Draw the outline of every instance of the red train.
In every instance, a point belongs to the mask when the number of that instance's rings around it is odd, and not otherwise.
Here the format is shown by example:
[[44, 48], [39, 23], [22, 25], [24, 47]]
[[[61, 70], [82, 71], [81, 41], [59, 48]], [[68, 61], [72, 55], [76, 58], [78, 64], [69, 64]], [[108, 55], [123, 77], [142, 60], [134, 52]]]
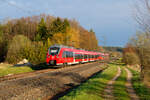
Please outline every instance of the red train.
[[48, 51], [46, 59], [46, 63], [49, 65], [68, 65], [82, 63], [94, 61], [101, 60], [103, 60], [105, 55], [102, 53], [90, 51], [82, 50], [83, 49], [78, 49], [71, 47], [64, 46], [60, 45], [53, 45], [55, 46], [51, 46]]

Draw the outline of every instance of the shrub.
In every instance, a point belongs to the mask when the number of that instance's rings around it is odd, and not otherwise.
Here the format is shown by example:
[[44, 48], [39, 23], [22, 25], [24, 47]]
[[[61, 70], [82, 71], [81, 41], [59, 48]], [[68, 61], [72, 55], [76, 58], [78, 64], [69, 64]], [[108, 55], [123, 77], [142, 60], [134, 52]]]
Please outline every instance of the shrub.
[[27, 49], [30, 49], [31, 41], [26, 37], [22, 35], [17, 35], [13, 37], [12, 41], [10, 41], [8, 48], [7, 56], [6, 61], [8, 61], [10, 63], [16, 64], [18, 62], [24, 59], [25, 57], [26, 59], [29, 53]]
[[130, 53], [125, 53], [123, 57], [123, 61], [127, 64], [129, 65], [133, 65], [140, 64], [140, 60], [137, 54], [132, 52], [128, 52]]
[[40, 41], [38, 42], [33, 42], [31, 41], [26, 37], [22, 35], [17, 35], [15, 36], [14, 36], [13, 40], [10, 42], [7, 55], [7, 59], [6, 60], [10, 63], [15, 64], [20, 61], [24, 59], [28, 59], [29, 61], [30, 62], [34, 64], [44, 63], [46, 60], [46, 56], [48, 48], [51, 46], [51, 43], [49, 39], [45, 42]]

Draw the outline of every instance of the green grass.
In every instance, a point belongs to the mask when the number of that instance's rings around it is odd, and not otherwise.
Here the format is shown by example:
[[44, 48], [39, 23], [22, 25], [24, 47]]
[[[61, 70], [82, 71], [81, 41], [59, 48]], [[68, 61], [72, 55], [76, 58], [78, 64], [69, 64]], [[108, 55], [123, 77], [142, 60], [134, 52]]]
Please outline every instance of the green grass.
[[103, 94], [104, 89], [106, 86], [109, 80], [110, 80], [116, 75], [117, 71], [117, 67], [114, 65], [110, 65], [110, 67], [109, 67], [101, 73], [98, 74], [93, 77], [84, 83], [79, 86], [78, 88], [74, 89], [69, 93], [63, 97], [58, 100], [101, 100], [103, 99], [101, 94]]
[[131, 69], [129, 69], [132, 73], [133, 74], [133, 78], [132, 81], [133, 87], [135, 90], [137, 94], [140, 98], [140, 100], [150, 100], [150, 89], [145, 86], [140, 80], [140, 76], [139, 72], [137, 72]]
[[2, 66], [1, 64], [0, 71], [0, 76], [3, 76], [11, 74], [17, 74], [22, 73], [35, 71], [33, 69], [27, 66], [20, 67], [16, 67], [9, 65], [3, 64]]
[[127, 79], [126, 81], [127, 73], [122, 66], [121, 69], [122, 70], [121, 74], [115, 82], [114, 85], [114, 89], [113, 93], [116, 99], [117, 100], [130, 100], [128, 92], [126, 90], [126, 86], [125, 86]]

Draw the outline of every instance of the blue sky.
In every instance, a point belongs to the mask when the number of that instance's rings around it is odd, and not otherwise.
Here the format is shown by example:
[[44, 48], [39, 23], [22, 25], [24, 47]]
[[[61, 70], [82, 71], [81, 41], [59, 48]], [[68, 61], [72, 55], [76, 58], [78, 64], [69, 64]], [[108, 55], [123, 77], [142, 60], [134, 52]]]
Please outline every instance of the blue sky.
[[137, 28], [136, 29], [136, 24], [132, 16], [133, 4], [132, 0], [0, 0], [0, 20], [2, 20], [6, 18], [18, 18], [24, 16], [38, 15], [42, 13], [50, 14], [50, 15], [63, 17], [64, 18], [75, 19], [85, 28], [89, 30], [91, 28], [95, 30], [100, 45], [115, 46], [124, 46], [127, 42], [130, 37], [134, 35]]

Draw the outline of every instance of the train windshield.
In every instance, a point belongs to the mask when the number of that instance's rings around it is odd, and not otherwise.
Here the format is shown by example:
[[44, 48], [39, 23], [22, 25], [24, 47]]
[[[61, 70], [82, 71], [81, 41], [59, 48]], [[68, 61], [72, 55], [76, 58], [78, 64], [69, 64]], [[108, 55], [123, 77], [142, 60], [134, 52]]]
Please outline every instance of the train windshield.
[[61, 48], [55, 47], [49, 49], [49, 54], [52, 55], [57, 55], [59, 53], [59, 49]]

